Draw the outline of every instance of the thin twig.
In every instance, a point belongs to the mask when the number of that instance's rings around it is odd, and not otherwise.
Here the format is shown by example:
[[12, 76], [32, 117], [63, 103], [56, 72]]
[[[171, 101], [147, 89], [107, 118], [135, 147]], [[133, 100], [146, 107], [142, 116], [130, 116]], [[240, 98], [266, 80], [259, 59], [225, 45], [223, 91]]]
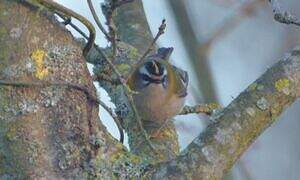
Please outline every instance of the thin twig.
[[[104, 59], [109, 65], [117, 76], [117, 78], [121, 81], [119, 82], [123, 85], [126, 85], [126, 83], [120, 72], [117, 70], [115, 66], [112, 62], [105, 54], [98, 45], [94, 43], [94, 47], [98, 52]], [[86, 39], [88, 39], [88, 37], [81, 29], [71, 22], [68, 24], [73, 28], [79, 33]], [[64, 20], [65, 20], [67, 19], [60, 14], [57, 14]]]
[[170, 121], [172, 121], [172, 119], [167, 119], [156, 131], [153, 136], [152, 134], [150, 138], [155, 138], [159, 137], [160, 134], [163, 129], [167, 126]]
[[102, 6], [102, 10], [104, 15], [105, 15], [107, 23], [106, 21], [109, 31], [109, 35], [110, 39], [109, 39], [112, 45], [113, 53], [113, 57], [115, 58], [117, 54], [117, 43], [118, 39], [116, 29], [116, 27], [113, 20], [113, 17], [115, 13], [116, 9], [125, 4], [133, 2], [135, 0], [112, 0], [108, 3], [103, 3]]
[[[114, 73], [116, 73], [119, 80], [113, 80], [111, 77], [105, 76], [103, 73], [100, 78], [99, 74], [98, 76], [93, 76], [93, 79], [96, 80], [104, 80], [116, 85], [121, 83], [126, 81], [124, 80], [121, 81], [120, 79], [123, 79], [122, 76], [115, 67], [113, 63], [108, 58], [97, 44], [94, 43], [93, 47], [97, 50], [99, 54], [103, 57], [105, 61], [107, 61], [111, 68], [113, 69]], [[69, 22], [68, 25], [69, 25], [81, 35], [86, 39], [88, 39], [88, 36], [77, 26], [71, 22]], [[68, 19], [62, 15], [58, 13], [56, 14], [65, 21]]]
[[276, 0], [268, 0], [272, 7], [274, 15], [274, 19], [279, 22], [281, 23], [288, 24], [293, 24], [299, 26], [300, 26], [300, 21], [297, 17], [293, 15], [289, 12], [285, 10], [282, 9], [278, 1]]
[[155, 149], [151, 142], [149, 137], [148, 137], [147, 133], [144, 128], [142, 122], [141, 117], [140, 117], [135, 105], [132, 95], [134, 92], [129, 88], [121, 75], [114, 65], [102, 51], [99, 51], [103, 53], [102, 56], [106, 58], [106, 60], [110, 65], [111, 67], [117, 75], [119, 80], [120, 80], [121, 84], [124, 89], [124, 93], [126, 97], [128, 100], [129, 104], [132, 109], [138, 123], [138, 125], [144, 137], [150, 148], [154, 151]]
[[83, 51], [83, 55], [86, 57], [88, 53], [92, 47], [94, 43], [96, 35], [95, 29], [93, 25], [84, 17], [77, 13], [55, 2], [50, 0], [37, 0], [37, 2], [46, 7], [59, 13], [61, 13], [69, 17], [73, 17], [80, 21], [83, 24], [88, 28], [90, 35], [89, 33], [88, 41]]
[[214, 110], [219, 109], [220, 109], [220, 106], [218, 104], [212, 103], [210, 104], [202, 104], [194, 106], [184, 106], [184, 107], [180, 113], [177, 115], [184, 115], [193, 113], [200, 114], [198, 113], [203, 113], [209, 115], [211, 115], [212, 114]]
[[[94, 43], [94, 47], [103, 58], [109, 65], [112, 69], [115, 74], [116, 74], [118, 79], [119, 79], [119, 81], [123, 86], [127, 86], [125, 81], [121, 74], [117, 69], [116, 67], [112, 62], [105, 54], [98, 45]], [[73, 28], [79, 33], [86, 39], [88, 39], [88, 36], [78, 27], [74, 24], [71, 22], [68, 24]], [[59, 14], [58, 15], [64, 20], [65, 20], [67, 19]], [[99, 78], [98, 76], [97, 78]]]
[[98, 75], [93, 75], [92, 77], [93, 81], [104, 81], [108, 82], [113, 85], [120, 85], [120, 81], [118, 79], [114, 79], [110, 76], [103, 73], [99, 74], [101, 75], [96, 74]]
[[156, 42], [162, 34], [164, 34], [166, 27], [166, 21], [167, 20], [163, 19], [161, 24], [158, 29], [159, 29], [158, 32], [152, 42], [148, 48], [144, 53], [138, 63], [139, 64], [143, 64], [144, 62], [144, 60], [149, 53], [154, 49], [154, 46]]
[[97, 15], [92, 2], [90, 1], [92, 0], [87, 0], [88, 5], [90, 10], [97, 25], [102, 32], [105, 36], [107, 40], [110, 40], [111, 39], [108, 33], [104, 28], [101, 23]]
[[40, 87], [59, 86], [71, 88], [84, 92], [86, 94], [87, 98], [97, 104], [100, 104], [100, 102], [96, 96], [92, 94], [92, 93], [88, 88], [78, 84], [66, 82], [56, 82], [38, 81], [31, 82], [21, 81], [16, 81], [0, 80], [0, 85], [14, 86], [19, 87], [29, 87], [31, 86]]
[[[87, 34], [86, 34], [77, 26], [73, 23], [72, 22], [71, 20], [70, 22], [65, 25], [69, 25], [75, 30], [82, 36], [86, 39], [88, 40], [88, 38], [89, 38]], [[66, 21], [70, 18], [67, 18], [60, 13], [56, 13], [59, 17], [65, 21]], [[94, 45], [95, 47], [95, 44]]]
[[[125, 90], [125, 94], [130, 104], [130, 106], [131, 106], [138, 123], [139, 129], [140, 127], [141, 132], [143, 135], [150, 148], [154, 151], [155, 151], [155, 149], [150, 140], [150, 138], [147, 133], [143, 126], [142, 120], [137, 110], [131, 94], [132, 93], [128, 93], [128, 90]], [[127, 88], [129, 89], [128, 86]]]
[[116, 67], [112, 62], [103, 52], [98, 46], [95, 46], [96, 49], [100, 54], [109, 64], [112, 69], [117, 76], [121, 84], [124, 89], [124, 93], [134, 114], [138, 123], [138, 125], [144, 137], [150, 148], [154, 151], [155, 151], [155, 149], [150, 140], [143, 126], [142, 121], [136, 108], [135, 104], [133, 100], [132, 94], [134, 93], [127, 85], [119, 71], [118, 71]]
[[[155, 149], [151, 142], [149, 137], [148, 137], [147, 133], [143, 127], [142, 121], [135, 106], [132, 96], [134, 93], [127, 85], [126, 82], [121, 74], [116, 67], [112, 62], [101, 49], [99, 46], [94, 43], [94, 47], [98, 52], [104, 59], [109, 65], [115, 74], [116, 74], [117, 78], [124, 89], [124, 93], [130, 105], [137, 120], [138, 124], [139, 127], [145, 139], [149, 146], [152, 150], [156, 150]], [[75, 25], [71, 23], [69, 24], [85, 38], [87, 39], [88, 38], [86, 34], [82, 31]], [[63, 18], [64, 20], [66, 19], [64, 18]], [[132, 2], [131, 0], [130, 2]]]
[[106, 21], [107, 27], [108, 25], [110, 39], [109, 39], [112, 45], [113, 52], [113, 56], [115, 59], [117, 51], [117, 46], [116, 28], [113, 21], [113, 15], [116, 8], [114, 1], [115, 0], [113, 0], [108, 4], [103, 4], [102, 7], [103, 14], [105, 15]]
[[154, 49], [155, 44], [161, 35], [164, 34], [166, 27], [166, 21], [167, 20], [163, 19], [161, 24], [158, 29], [158, 32], [153, 40], [146, 51], [144, 53], [138, 62], [134, 65], [133, 66], [132, 70], [131, 71], [127, 77], [126, 80], [127, 82], [128, 80], [134, 72], [140, 65], [144, 64], [147, 59], [146, 60], [146, 56]]
[[120, 138], [119, 140], [122, 144], [124, 141], [124, 135], [123, 128], [121, 124], [121, 122], [117, 115], [114, 113], [112, 109], [108, 107], [105, 103], [100, 100], [99, 103], [100, 101], [100, 106], [102, 106], [110, 115], [113, 119], [117, 126], [120, 134]]
[[104, 59], [109, 65], [117, 76], [121, 84], [124, 89], [124, 93], [130, 105], [137, 120], [138, 124], [139, 127], [145, 139], [152, 150], [156, 150], [155, 149], [151, 142], [149, 137], [148, 137], [147, 133], [143, 127], [142, 121], [137, 110], [134, 102], [132, 97], [133, 96], [131, 95], [135, 93], [127, 86], [126, 82], [121, 74], [116, 67], [112, 62], [100, 48], [100, 47], [96, 45], [95, 48]]
[[125, 81], [123, 77], [116, 67], [112, 62], [101, 49], [99, 46], [95, 46], [95, 48], [104, 59], [109, 65], [111, 67], [113, 71], [117, 76], [117, 77], [122, 85], [125, 86], [127, 86]]
[[[117, 50], [117, 44], [116, 27], [113, 20], [113, 16], [116, 9], [121, 6], [127, 3], [133, 2], [135, 0], [126, 0], [118, 1], [112, 0], [108, 7], [104, 5], [103, 4], [102, 9], [107, 21], [107, 23], [109, 30], [113, 51], [113, 58], [116, 58]], [[110, 65], [111, 67], [117, 75], [124, 89], [124, 93], [130, 105], [138, 123], [138, 125], [146, 141], [152, 150], [155, 150], [149, 138], [145, 129], [144, 129], [141, 117], [140, 117], [133, 100], [132, 94], [133, 94], [132, 90], [127, 86], [126, 82], [122, 76], [118, 71], [113, 63], [104, 55], [106, 54], [102, 54]]]

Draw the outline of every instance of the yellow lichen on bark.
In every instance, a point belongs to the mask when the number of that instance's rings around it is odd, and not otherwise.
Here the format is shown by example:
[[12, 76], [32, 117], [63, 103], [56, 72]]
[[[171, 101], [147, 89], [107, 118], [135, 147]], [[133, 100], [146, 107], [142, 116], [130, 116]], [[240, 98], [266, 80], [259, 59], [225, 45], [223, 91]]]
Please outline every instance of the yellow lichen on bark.
[[285, 78], [281, 79], [280, 79], [275, 82], [275, 86], [278, 91], [282, 91], [283, 89], [288, 87], [289, 85], [289, 80]]
[[45, 67], [44, 63], [45, 51], [41, 50], [37, 50], [32, 53], [31, 57], [34, 61], [36, 65], [36, 71], [35, 76], [39, 79], [41, 80], [45, 78], [48, 74], [48, 69]]
[[285, 78], [284, 78], [277, 80], [275, 83], [275, 87], [277, 91], [282, 92], [287, 95], [289, 95], [290, 92], [289, 89], [290, 82], [289, 79]]

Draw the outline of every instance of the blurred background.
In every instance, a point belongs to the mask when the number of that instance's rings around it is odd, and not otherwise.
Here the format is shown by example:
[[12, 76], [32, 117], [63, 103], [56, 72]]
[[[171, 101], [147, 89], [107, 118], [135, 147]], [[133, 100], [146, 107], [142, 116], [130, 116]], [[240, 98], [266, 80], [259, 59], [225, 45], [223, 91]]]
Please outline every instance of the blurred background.
[[[187, 104], [191, 105], [216, 102], [225, 107], [251, 83], [281, 58], [300, 41], [300, 28], [292, 25], [288, 26], [274, 21], [272, 11], [267, 0], [155, 0], [143, 0], [143, 4], [152, 33], [155, 35], [163, 17], [167, 20], [167, 31], [158, 41], [158, 46], [174, 47], [175, 49], [171, 58], [174, 64], [188, 71], [190, 76], [189, 93]], [[224, 179], [233, 180], [264, 180], [268, 179], [277, 180], [287, 179], [292, 180], [298, 180], [300, 176], [300, 142], [298, 138], [300, 134], [300, 103], [298, 102], [288, 109], [277, 122], [264, 132], [244, 154]], [[175, 122], [178, 132], [181, 149], [185, 148], [209, 123], [209, 117], [202, 115], [177, 116]], [[94, 22], [85, 1], [56, 0], [60, 3], [87, 17], [90, 21]], [[300, 0], [279, 0], [283, 7], [300, 17]], [[101, 119], [113, 136], [118, 137], [118, 132], [112, 120], [104, 110], [100, 109]], [[100, 98], [106, 102], [109, 106], [114, 107], [105, 91], [99, 88]], [[100, 18], [104, 24], [105, 20], [101, 13], [100, 4], [103, 0], [93, 0], [94, 5]], [[107, 46], [107, 42], [99, 30], [98, 32], [96, 42], [103, 47]], [[85, 28], [78, 23], [78, 27]], [[77, 33], [70, 29], [78, 37]]]

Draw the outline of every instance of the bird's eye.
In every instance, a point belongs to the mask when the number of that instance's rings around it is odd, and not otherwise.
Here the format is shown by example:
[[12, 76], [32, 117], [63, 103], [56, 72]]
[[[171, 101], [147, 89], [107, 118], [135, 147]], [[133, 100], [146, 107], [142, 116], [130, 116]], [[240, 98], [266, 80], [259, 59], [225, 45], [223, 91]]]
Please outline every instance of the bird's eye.
[[165, 76], [167, 75], [163, 76], [162, 83], [163, 87], [166, 88], [167, 88], [168, 82], [167, 76]]

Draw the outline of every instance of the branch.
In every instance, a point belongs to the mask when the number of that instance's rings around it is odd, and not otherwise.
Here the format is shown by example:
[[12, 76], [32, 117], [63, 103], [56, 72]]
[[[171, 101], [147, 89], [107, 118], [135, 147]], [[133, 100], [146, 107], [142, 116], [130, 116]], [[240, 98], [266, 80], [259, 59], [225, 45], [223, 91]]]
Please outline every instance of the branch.
[[110, 76], [103, 73], [99, 74], [101, 75], [96, 74], [92, 76], [93, 81], [103, 81], [108, 82], [113, 85], [120, 85], [120, 81], [118, 79], [114, 79]]
[[274, 15], [274, 19], [279, 22], [281, 23], [288, 24], [293, 24], [295, 25], [300, 26], [300, 22], [298, 18], [287, 11], [282, 9], [278, 1], [276, 0], [268, 0], [272, 7]]
[[[0, 85], [18, 87], [37, 87], [41, 88], [48, 87], [52, 86], [65, 87], [81, 91], [86, 95], [88, 101], [87, 103], [87, 107], [93, 108], [93, 105], [99, 105], [99, 103], [102, 107], [103, 105], [102, 101], [98, 100], [97, 96], [93, 94], [93, 90], [92, 90], [85, 86], [73, 83], [65, 82], [61, 82], [55, 81], [57, 82], [43, 81], [33, 81], [35, 82], [27, 81], [20, 81], [6, 80], [0, 79]], [[94, 135], [94, 129], [92, 121], [92, 108], [91, 111], [87, 113], [87, 118], [89, 127], [90, 135]], [[120, 140], [122, 140], [123, 132], [124, 131], [120, 131], [120, 136], [121, 136]], [[114, 120], [116, 121], [115, 117], [113, 115]], [[118, 126], [119, 128], [119, 124], [117, 124]]]
[[119, 37], [121, 41], [129, 44], [136, 48], [137, 48], [138, 52], [141, 53], [145, 52], [147, 49], [149, 44], [152, 42], [153, 38], [149, 25], [148, 25], [146, 16], [144, 10], [142, 0], [135, 0], [134, 2], [124, 5], [117, 9], [117, 13], [116, 14], [113, 18], [117, 29], [118, 39]]
[[92, 0], [87, 0], [88, 5], [94, 19], [97, 25], [102, 32], [105, 36], [107, 40], [110, 40], [110, 36], [109, 35], [104, 28], [101, 23], [97, 15], [93, 5], [91, 1]]
[[83, 32], [80, 28], [73, 23], [72, 23], [71, 19], [67, 18], [61, 14], [60, 13], [56, 13], [60, 18], [64, 20], [63, 24], [65, 25], [69, 25], [75, 30], [82, 36], [87, 40], [89, 39], [89, 36]]
[[117, 68], [112, 62], [97, 45], [95, 48], [104, 59], [108, 63], [110, 67], [114, 72], [117, 76], [118, 80], [123, 88], [124, 89], [124, 93], [134, 114], [137, 120], [138, 125], [149, 147], [154, 151], [155, 149], [150, 141], [150, 139], [147, 134], [147, 133], [143, 127], [143, 125], [140, 117], [133, 101], [132, 94], [135, 92], [132, 92], [130, 88], [127, 85], [121, 74]]
[[241, 155], [254, 141], [259, 135], [275, 121], [283, 111], [299, 98], [300, 92], [300, 47], [297, 47], [285, 58], [281, 60], [277, 63], [252, 84], [243, 92], [227, 107], [219, 114], [217, 115], [216, 122], [212, 124], [202, 133], [183, 151], [179, 157], [169, 162], [161, 164], [156, 167], [151, 175], [153, 179], [171, 179], [175, 177], [179, 179], [184, 179], [188, 177], [198, 179], [221, 179], [224, 174], [232, 167], [234, 163]]
[[58, 14], [62, 13], [67, 16], [76, 18], [78, 20], [83, 24], [86, 26], [89, 31], [90, 35], [89, 36], [88, 41], [83, 51], [83, 54], [85, 58], [86, 56], [92, 47], [94, 43], [96, 35], [94, 26], [84, 17], [77, 13], [55, 2], [50, 0], [37, 0], [37, 2], [46, 7], [57, 12]]
[[[124, 127], [127, 133], [130, 147], [132, 153], [140, 156], [149, 161], [155, 160], [162, 161], [175, 157], [179, 150], [179, 148], [175, 128], [173, 124], [168, 125], [164, 130], [168, 129], [169, 131], [165, 133], [164, 140], [160, 139], [160, 140], [149, 138], [150, 134], [152, 137], [152, 130], [147, 128], [147, 122], [141, 121], [141, 118], [138, 113], [132, 100], [132, 91], [125, 85], [126, 81], [122, 79], [120, 83], [121, 86], [115, 86], [115, 83], [110, 83], [111, 80], [105, 82], [99, 80], [99, 84], [107, 91], [116, 107], [115, 113], [124, 121]], [[138, 0], [136, 1], [125, 5], [117, 9], [117, 12], [114, 17], [117, 27], [118, 33], [123, 41], [124, 40], [129, 43], [122, 42], [118, 43], [118, 55], [112, 62], [126, 78], [133, 68], [133, 65], [143, 56], [138, 53], [137, 48], [141, 53], [145, 52], [153, 41], [153, 37], [147, 36], [150, 34], [144, 13], [142, 9], [142, 2]], [[115, 76], [103, 66], [101, 60], [105, 60], [101, 56], [103, 55], [98, 56], [97, 51], [91, 59], [98, 59], [94, 57], [100, 57], [99, 63], [94, 70], [97, 76], [106, 73]], [[107, 5], [115, 0], [109, 0], [104, 3]], [[128, 44], [137, 45], [136, 49]], [[104, 77], [94, 78], [97, 79], [102, 80]], [[112, 59], [112, 55], [107, 57]]]
[[10, 86], [21, 87], [39, 87], [41, 88], [45, 87], [54, 86], [65, 87], [78, 90], [84, 92], [82, 93], [86, 94], [87, 98], [93, 101], [94, 103], [99, 104], [100, 104], [100, 102], [96, 96], [94, 95], [93, 94], [92, 90], [91, 90], [83, 85], [75, 84], [76, 83], [62, 82], [57, 82], [37, 81], [32, 82], [30, 81], [20, 81], [6, 80], [0, 79], [0, 85]]
[[180, 115], [184, 115], [193, 113], [200, 114], [198, 113], [203, 113], [209, 115], [211, 115], [214, 111], [215, 110], [220, 108], [221, 107], [217, 104], [213, 103], [211, 104], [202, 104], [194, 106], [188, 106], [186, 105], [179, 114]]
[[118, 128], [120, 136], [120, 140], [119, 140], [122, 144], [124, 141], [124, 135], [123, 128], [121, 124], [121, 120], [118, 117], [113, 111], [112, 109], [107, 106], [104, 102], [100, 101], [99, 102], [99, 103], [110, 115], [112, 117]]
[[[53, 16], [53, 13], [47, 13], [48, 8], [44, 9], [33, 8], [29, 3], [25, 4], [21, 1], [0, 0], [0, 22], [5, 31], [1, 33], [0, 44], [9, 45], [0, 47], [1, 60], [0, 79], [16, 80], [8, 83], [24, 84], [20, 87], [10, 87], [1, 85], [0, 92], [1, 96], [0, 109], [0, 122], [3, 135], [0, 142], [1, 156], [7, 157], [1, 160], [1, 174], [6, 174], [8, 178], [16, 179], [43, 179], [51, 177], [55, 179], [72, 179], [76, 178], [97, 179], [102, 179], [115, 176], [117, 167], [124, 167], [121, 160], [119, 154], [126, 154], [125, 148], [113, 138], [99, 120], [98, 107], [91, 101], [96, 93], [83, 57], [81, 49], [69, 32], [62, 28]], [[11, 36], [10, 32], [17, 27], [20, 32], [17, 36]], [[37, 41], [32, 41], [33, 34]], [[54, 82], [57, 86], [50, 87]], [[91, 134], [91, 125], [93, 128], [93, 134]], [[46, 80], [50, 82], [43, 85]], [[65, 83], [60, 81], [70, 82], [71, 84]], [[101, 175], [99, 172], [101, 164]], [[42, 71], [43, 76], [39, 75]], [[25, 80], [30, 84], [24, 83]], [[63, 85], [64, 87], [57, 87]]]
[[138, 63], [139, 64], [143, 64], [144, 62], [144, 60], [148, 54], [152, 51], [154, 47], [156, 42], [162, 34], [164, 34], [166, 27], [166, 21], [167, 20], [163, 19], [160, 26], [159, 25], [158, 32], [153, 40], [146, 51], [145, 51], [140, 60]]
[[[93, 78], [94, 80], [98, 80], [105, 79], [105, 80], [113, 82], [114, 86], [116, 84], [121, 84], [124, 89], [124, 93], [135, 116], [136, 116], [137, 122], [142, 133], [145, 139], [145, 140], [151, 149], [154, 151], [155, 149], [150, 141], [150, 139], [147, 134], [147, 133], [143, 127], [143, 125], [141, 121], [141, 119], [137, 111], [134, 103], [132, 98], [132, 94], [135, 93], [131, 91], [127, 85], [126, 82], [121, 74], [117, 68], [113, 63], [111, 59], [103, 52], [99, 46], [93, 43], [93, 45], [95, 49], [100, 55], [105, 60], [116, 75], [118, 80], [117, 81], [113, 79], [109, 78], [106, 77], [108, 76], [101, 76], [103, 77], [98, 76], [94, 76]], [[69, 24], [85, 38], [88, 36], [75, 25], [70, 22]], [[124, 135], [123, 136], [123, 131], [119, 130], [122, 128], [120, 126], [114, 118], [115, 121], [118, 127], [120, 134], [120, 140], [122, 140]], [[66, 18], [65, 18], [59, 14], [58, 14], [62, 19], [66, 20]]]

